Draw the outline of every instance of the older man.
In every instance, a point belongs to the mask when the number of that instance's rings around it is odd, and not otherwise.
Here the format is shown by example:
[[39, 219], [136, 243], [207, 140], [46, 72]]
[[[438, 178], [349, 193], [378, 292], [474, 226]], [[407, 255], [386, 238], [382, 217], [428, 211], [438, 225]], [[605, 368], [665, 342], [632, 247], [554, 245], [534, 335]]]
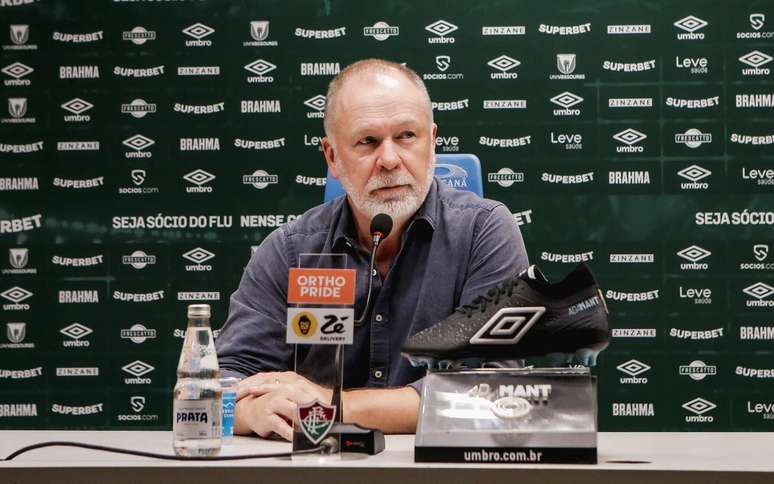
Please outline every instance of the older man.
[[[415, 72], [399, 64], [371, 58], [347, 66], [329, 85], [325, 118], [326, 137], [321, 141], [329, 171], [341, 181], [348, 195], [313, 208], [297, 220], [275, 230], [261, 243], [246, 268], [238, 289], [231, 297], [229, 317], [216, 344], [222, 374], [241, 377], [236, 410], [236, 433], [255, 433], [264, 437], [274, 433], [290, 440], [296, 405], [317, 398], [330, 402], [330, 391], [291, 371], [294, 359], [305, 366], [325, 364], [314, 351], [294, 355], [292, 346], [285, 343], [288, 268], [298, 266], [300, 253], [347, 253], [350, 267], [358, 269], [355, 314], [364, 312], [368, 278], [373, 277], [372, 303], [362, 325], [355, 327], [354, 344], [344, 349], [343, 420], [390, 432], [414, 432], [419, 400], [416, 383], [424, 374], [400, 356], [400, 347], [407, 337], [450, 315], [457, 306], [468, 303], [494, 285], [528, 266], [523, 240], [505, 205], [447, 187], [433, 177], [436, 132], [430, 99], [424, 84]], [[394, 228], [379, 248], [375, 274], [369, 274], [370, 220], [382, 211], [394, 219]]]

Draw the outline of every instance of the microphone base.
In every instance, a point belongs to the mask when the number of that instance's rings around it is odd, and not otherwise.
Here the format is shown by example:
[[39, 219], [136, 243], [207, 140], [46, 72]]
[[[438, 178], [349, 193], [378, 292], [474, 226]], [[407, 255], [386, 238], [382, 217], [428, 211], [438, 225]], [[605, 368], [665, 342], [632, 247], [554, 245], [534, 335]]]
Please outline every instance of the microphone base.
[[340, 434], [340, 450], [344, 452], [361, 453], [371, 455], [375, 455], [385, 450], [385, 439], [384, 434], [381, 430], [365, 428], [356, 424], [335, 423], [329, 433], [336, 433]]

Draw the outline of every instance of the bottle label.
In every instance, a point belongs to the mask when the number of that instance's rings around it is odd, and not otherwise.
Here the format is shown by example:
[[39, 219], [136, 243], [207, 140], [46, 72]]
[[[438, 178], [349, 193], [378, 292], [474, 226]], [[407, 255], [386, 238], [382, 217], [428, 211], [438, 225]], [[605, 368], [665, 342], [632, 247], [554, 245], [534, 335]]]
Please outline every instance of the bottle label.
[[221, 414], [220, 401], [213, 399], [207, 400], [174, 400], [173, 405], [173, 430], [175, 440], [221, 438]]

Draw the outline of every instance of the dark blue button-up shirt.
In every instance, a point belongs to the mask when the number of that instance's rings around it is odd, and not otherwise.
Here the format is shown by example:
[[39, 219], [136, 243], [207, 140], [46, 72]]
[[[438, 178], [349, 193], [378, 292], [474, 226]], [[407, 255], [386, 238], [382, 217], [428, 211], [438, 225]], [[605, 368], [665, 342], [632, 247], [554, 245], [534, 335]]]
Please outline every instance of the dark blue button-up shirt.
[[449, 187], [435, 179], [425, 201], [401, 234], [401, 247], [384, 280], [369, 274], [369, 253], [359, 245], [354, 219], [345, 196], [311, 209], [298, 219], [280, 227], [270, 234], [255, 252], [245, 269], [239, 287], [231, 296], [229, 315], [216, 343], [221, 372], [226, 376], [245, 377], [261, 371], [294, 370], [294, 360], [312, 373], [332, 363], [330, 347], [299, 345], [295, 356], [293, 345], [285, 344], [287, 301], [288, 268], [299, 266], [299, 254], [347, 253], [348, 267], [357, 269], [355, 316], [359, 317], [364, 309], [369, 277], [373, 277], [371, 310], [362, 325], [354, 327], [354, 344], [344, 349], [344, 388], [404, 386], [422, 378], [425, 370], [413, 367], [400, 354], [400, 348], [407, 337], [447, 317], [459, 305], [469, 303], [476, 297], [503, 280], [527, 267], [528, 261], [521, 234], [509, 211], [503, 204]]

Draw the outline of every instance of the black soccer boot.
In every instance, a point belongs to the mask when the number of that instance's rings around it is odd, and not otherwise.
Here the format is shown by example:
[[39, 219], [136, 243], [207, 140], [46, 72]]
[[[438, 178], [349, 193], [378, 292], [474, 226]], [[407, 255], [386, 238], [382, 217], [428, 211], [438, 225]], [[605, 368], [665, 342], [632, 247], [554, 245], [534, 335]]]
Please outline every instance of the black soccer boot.
[[582, 262], [561, 282], [552, 285], [534, 265], [478, 297], [469, 305], [463, 305], [447, 318], [409, 337], [403, 345], [402, 352], [414, 366], [426, 366], [430, 368], [446, 368], [460, 366], [476, 367], [487, 361], [509, 360], [546, 355], [556, 367], [566, 362], [594, 366], [598, 355], [609, 343], [607, 308], [601, 292], [588, 266]]

